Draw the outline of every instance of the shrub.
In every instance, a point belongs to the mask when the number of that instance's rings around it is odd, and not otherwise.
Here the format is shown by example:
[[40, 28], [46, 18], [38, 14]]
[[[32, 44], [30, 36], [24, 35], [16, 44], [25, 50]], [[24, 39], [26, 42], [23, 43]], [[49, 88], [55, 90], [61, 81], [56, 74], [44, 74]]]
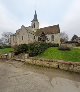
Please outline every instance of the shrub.
[[0, 45], [0, 49], [9, 48], [11, 48], [11, 46], [7, 45], [2, 45], [1, 47]]
[[21, 53], [26, 53], [28, 50], [28, 45], [26, 44], [22, 44], [18, 46], [16, 46], [14, 47], [14, 51], [15, 55], [17, 55]]
[[80, 43], [77, 43], [76, 46], [79, 47], [80, 45]]
[[44, 52], [47, 48], [51, 47], [55, 47], [60, 46], [58, 44], [46, 43], [42, 42], [40, 43], [33, 43], [26, 45], [28, 44], [23, 44], [15, 47], [14, 50], [15, 48], [15, 52], [13, 52], [17, 55], [21, 53], [28, 53], [30, 57], [31, 56], [35, 56]]
[[0, 49], [3, 49], [2, 45], [1, 47], [0, 45]]
[[4, 45], [3, 48], [10, 48], [12, 47], [8, 45]]
[[44, 43], [33, 43], [28, 45], [28, 50], [29, 56], [35, 56], [42, 53], [43, 52], [49, 47], [48, 44]]
[[59, 44], [49, 43], [47, 43], [49, 47], [59, 47]]
[[64, 51], [70, 51], [72, 49], [69, 47], [65, 46], [61, 46], [57, 49]]

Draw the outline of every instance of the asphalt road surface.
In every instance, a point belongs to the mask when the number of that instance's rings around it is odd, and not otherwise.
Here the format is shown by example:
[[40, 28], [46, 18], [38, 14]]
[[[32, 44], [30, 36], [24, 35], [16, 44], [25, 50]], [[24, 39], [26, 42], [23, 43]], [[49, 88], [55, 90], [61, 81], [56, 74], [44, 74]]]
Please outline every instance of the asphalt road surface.
[[16, 61], [7, 61], [3, 60], [5, 61], [0, 60], [0, 92], [80, 92], [80, 74], [76, 73], [69, 72], [61, 70], [55, 69], [50, 69], [42, 67], [30, 65], [26, 65], [23, 63]]

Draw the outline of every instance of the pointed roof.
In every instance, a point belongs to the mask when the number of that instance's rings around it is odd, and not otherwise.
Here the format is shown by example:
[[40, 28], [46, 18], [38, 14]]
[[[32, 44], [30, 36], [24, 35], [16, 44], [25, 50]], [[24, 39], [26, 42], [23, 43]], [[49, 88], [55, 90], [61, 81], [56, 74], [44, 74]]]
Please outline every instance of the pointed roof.
[[35, 9], [34, 20], [33, 18], [32, 23], [34, 21], [38, 21], [37, 16], [36, 10]]

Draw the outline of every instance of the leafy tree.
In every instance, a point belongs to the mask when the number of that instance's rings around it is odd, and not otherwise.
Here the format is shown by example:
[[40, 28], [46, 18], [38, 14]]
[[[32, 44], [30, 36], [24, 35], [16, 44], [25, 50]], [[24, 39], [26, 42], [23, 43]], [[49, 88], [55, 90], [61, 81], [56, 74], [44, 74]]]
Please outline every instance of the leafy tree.
[[38, 39], [38, 40], [42, 42], [46, 42], [47, 38], [47, 37], [44, 32], [43, 31]]

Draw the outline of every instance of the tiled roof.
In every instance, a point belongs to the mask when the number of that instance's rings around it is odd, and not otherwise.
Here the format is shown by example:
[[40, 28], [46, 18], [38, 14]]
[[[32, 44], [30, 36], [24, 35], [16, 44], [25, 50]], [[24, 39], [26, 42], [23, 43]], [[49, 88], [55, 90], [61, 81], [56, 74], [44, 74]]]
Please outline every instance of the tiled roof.
[[48, 34], [55, 34], [60, 33], [60, 30], [59, 25], [53, 25], [55, 26], [51, 26], [38, 29], [35, 34], [38, 36], [41, 35], [42, 31], [43, 32], [47, 35]]

